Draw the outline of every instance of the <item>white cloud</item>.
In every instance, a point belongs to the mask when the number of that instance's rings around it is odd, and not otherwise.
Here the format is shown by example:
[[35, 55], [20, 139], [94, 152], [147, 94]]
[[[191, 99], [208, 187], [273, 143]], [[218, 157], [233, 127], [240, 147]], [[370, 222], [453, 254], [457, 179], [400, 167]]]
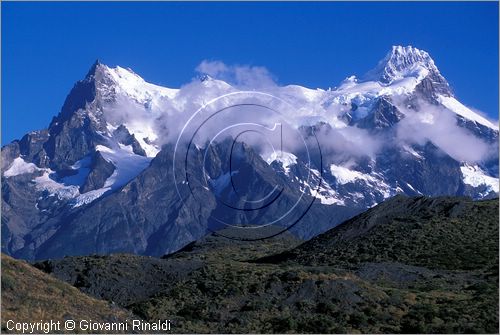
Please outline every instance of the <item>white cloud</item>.
[[490, 145], [472, 134], [468, 130], [457, 125], [456, 115], [444, 108], [427, 104], [423, 104], [419, 111], [404, 110], [406, 117], [400, 121], [397, 127], [397, 139], [405, 143], [414, 143], [422, 145], [429, 141], [433, 143], [453, 158], [459, 161], [476, 162], [486, 159], [492, 154]]
[[223, 80], [239, 88], [252, 89], [261, 89], [276, 86], [275, 79], [273, 75], [264, 67], [260, 66], [238, 65], [227, 65], [220, 61], [212, 61], [204, 60], [197, 66], [196, 71], [200, 73], [209, 75], [215, 79]]
[[219, 61], [212, 61], [204, 60], [197, 66], [196, 71], [200, 73], [206, 74], [214, 78], [218, 78], [222, 75], [226, 74], [229, 70], [229, 69], [223, 62]]

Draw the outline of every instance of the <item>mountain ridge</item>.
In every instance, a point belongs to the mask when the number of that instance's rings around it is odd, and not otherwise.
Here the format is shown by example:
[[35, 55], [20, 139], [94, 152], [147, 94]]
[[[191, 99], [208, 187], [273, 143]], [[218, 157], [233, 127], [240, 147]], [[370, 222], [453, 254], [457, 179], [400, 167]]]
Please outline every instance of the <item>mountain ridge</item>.
[[[272, 216], [293, 203], [292, 198], [298, 194], [304, 194], [304, 201], [311, 201], [312, 209], [292, 231], [300, 238], [307, 239], [336, 225], [348, 217], [398, 194], [417, 195], [461, 195], [481, 199], [495, 197], [498, 193], [498, 128], [460, 103], [452, 94], [429, 54], [412, 47], [393, 47], [381, 71], [394, 79], [378, 81], [358, 81], [353, 77], [334, 90], [312, 90], [299, 86], [271, 87], [267, 94], [242, 92], [236, 87], [217, 79], [197, 80], [176, 90], [148, 83], [132, 71], [119, 67], [111, 68], [97, 61], [83, 80], [77, 82], [66, 99], [60, 112], [46, 129], [32, 132], [2, 148], [2, 244], [3, 252], [23, 258], [62, 256], [66, 253], [129, 251], [156, 255], [173, 252], [210, 231], [212, 217], [245, 225]], [[244, 173], [234, 175], [246, 198], [262, 194], [275, 181], [285, 188], [283, 201], [259, 214], [233, 215], [218, 203], [222, 196], [230, 200], [236, 195], [231, 189], [233, 175], [226, 163], [228, 146], [223, 141], [213, 142], [214, 151], [202, 139], [191, 156], [198, 163], [185, 166], [193, 170], [202, 195], [207, 204], [196, 224], [187, 223], [197, 217], [194, 209], [186, 209], [175, 190], [186, 185], [164, 169], [183, 169], [175, 165], [175, 140], [192, 113], [213, 100], [222, 105], [243, 102], [266, 104], [270, 96], [276, 97], [285, 108], [288, 125], [285, 147], [279, 155], [260, 150], [260, 146], [241, 152]], [[319, 146], [320, 152], [310, 153], [293, 143], [293, 136], [303, 138], [306, 145]], [[128, 231], [115, 242], [103, 237], [115, 231]], [[207, 164], [209, 177], [196, 171], [196, 164]], [[69, 234], [75, 242], [65, 246], [64, 234]], [[215, 152], [206, 162], [199, 159], [208, 152]], [[276, 123], [272, 118], [264, 119], [269, 129]], [[254, 110], [240, 114], [250, 118]], [[103, 215], [113, 218], [101, 223]], [[87, 227], [83, 222], [87, 220], [93, 223]], [[84, 242], [76, 242], [85, 235]]]

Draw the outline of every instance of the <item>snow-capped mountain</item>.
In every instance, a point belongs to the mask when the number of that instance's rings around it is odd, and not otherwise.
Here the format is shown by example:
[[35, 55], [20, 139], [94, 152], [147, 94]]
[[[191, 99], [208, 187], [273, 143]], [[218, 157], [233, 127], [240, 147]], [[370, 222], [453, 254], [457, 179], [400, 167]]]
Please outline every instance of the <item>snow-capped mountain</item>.
[[[76, 83], [66, 99], [60, 112], [46, 129], [32, 132], [2, 148], [2, 252], [29, 259], [88, 253], [131, 252], [154, 255], [169, 253], [215, 229], [214, 216], [240, 225], [265, 220], [272, 221], [273, 216], [294, 204], [294, 199], [299, 198], [298, 207], [309, 210], [291, 230], [300, 237], [309, 238], [337, 224], [354, 214], [399, 193], [411, 195], [464, 195], [479, 199], [498, 196], [498, 126], [460, 102], [428, 53], [413, 47], [394, 46], [375, 68], [359, 78], [350, 76], [334, 89], [310, 89], [296, 85], [267, 87], [262, 93], [249, 92], [245, 102], [266, 104], [270, 96], [288, 106], [285, 121], [309, 143], [318, 141], [321, 154], [308, 152], [291, 145], [280, 151], [271, 152], [249, 145], [242, 145], [234, 170], [228, 163], [227, 151], [235, 148], [222, 139], [210, 145], [200, 140], [191, 153], [193, 160], [183, 168], [204, 166], [204, 173], [194, 172], [188, 184], [200, 186], [197, 199], [179, 197], [179, 186], [186, 181], [176, 179], [171, 167], [182, 163], [175, 160], [176, 140], [194, 112], [215, 101], [218, 109], [242, 92], [239, 87], [204, 75], [178, 89], [167, 88], [149, 83], [129, 69], [112, 67], [96, 62], [83, 80]], [[220, 200], [241, 207], [254, 196], [268, 197], [276, 188], [281, 190], [280, 199], [263, 212], [235, 214], [224, 209]], [[276, 224], [285, 228], [295, 218], [288, 218], [286, 222]], [[275, 120], [258, 120], [272, 124]]]

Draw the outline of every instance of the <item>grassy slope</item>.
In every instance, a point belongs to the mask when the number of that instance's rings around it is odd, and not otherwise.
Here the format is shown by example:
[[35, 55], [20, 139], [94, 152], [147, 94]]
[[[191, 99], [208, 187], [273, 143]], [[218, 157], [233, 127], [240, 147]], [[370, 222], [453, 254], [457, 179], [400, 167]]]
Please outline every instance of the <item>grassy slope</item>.
[[1, 258], [2, 266], [2, 276], [1, 280], [2, 292], [2, 304], [1, 308], [2, 320], [2, 332], [7, 332], [6, 323], [9, 319], [19, 322], [35, 322], [41, 320], [63, 321], [67, 319], [80, 320], [91, 320], [101, 322], [122, 321], [133, 318], [131, 313], [117, 306], [112, 306], [108, 302], [95, 299], [84, 294], [74, 287], [51, 276], [35, 268], [27, 263], [2, 254]]
[[396, 197], [391, 200], [364, 213], [288, 252], [275, 256], [268, 257], [266, 260], [291, 261], [306, 265], [316, 264], [333, 265], [348, 267], [366, 261], [375, 262], [392, 261], [438, 269], [461, 270], [490, 270], [498, 273], [498, 199], [474, 202], [461, 198], [444, 197], [438, 198], [428, 198], [422, 197], [410, 199], [403, 197]]

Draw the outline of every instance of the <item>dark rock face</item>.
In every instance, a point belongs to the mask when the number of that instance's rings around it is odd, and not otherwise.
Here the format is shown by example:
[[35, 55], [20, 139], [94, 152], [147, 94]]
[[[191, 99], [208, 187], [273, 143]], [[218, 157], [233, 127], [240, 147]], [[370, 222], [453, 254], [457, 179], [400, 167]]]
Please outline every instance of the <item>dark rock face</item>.
[[12, 161], [20, 155], [19, 141], [16, 140], [2, 147], [1, 152], [1, 167], [2, 171], [4, 171], [9, 168], [9, 167], [12, 163]]
[[199, 202], [191, 198], [187, 200], [184, 207], [174, 188], [172, 170], [164, 167], [171, 165], [171, 155], [168, 150], [163, 150], [153, 161], [150, 167], [119, 191], [108, 196], [82, 210], [70, 212], [58, 219], [62, 224], [52, 237], [42, 244], [31, 257], [37, 259], [58, 257], [65, 255], [105, 254], [119, 252], [127, 252], [152, 255], [162, 255], [176, 250], [191, 241], [199, 238], [206, 233], [206, 223], [211, 211], [215, 206], [215, 202], [210, 193], [206, 192], [206, 198]]
[[379, 98], [373, 108], [371, 113], [367, 116], [353, 123], [351, 120], [351, 124], [356, 124], [360, 128], [378, 130], [391, 127], [401, 120], [404, 116], [387, 98]]
[[75, 111], [84, 109], [96, 99], [96, 83], [94, 80], [99, 64], [95, 63], [89, 71], [84, 80], [77, 82], [72, 89], [64, 102], [60, 115], [52, 121], [51, 126], [65, 122], [72, 118]]
[[416, 158], [408, 153], [403, 153], [396, 150], [389, 150], [376, 161], [379, 169], [386, 171], [388, 177], [393, 180], [397, 181], [399, 187], [403, 189], [405, 193], [414, 195], [423, 194], [434, 196], [452, 194], [460, 194], [463, 185], [459, 162], [444, 153], [430, 142], [420, 148], [416, 147], [417, 153], [420, 153], [420, 158]]
[[[220, 221], [228, 222], [235, 225], [251, 225], [255, 222], [264, 223], [273, 222], [286, 213], [285, 219], [272, 223], [281, 231], [288, 229], [301, 239], [307, 239], [319, 233], [353, 215], [361, 210], [359, 206], [354, 206], [350, 208], [335, 205], [323, 206], [305, 190], [301, 190], [299, 183], [286, 175], [281, 165], [276, 162], [270, 165], [263, 161], [261, 157], [245, 144], [237, 143], [235, 151], [238, 159], [233, 159], [232, 171], [237, 171], [233, 177], [232, 183], [228, 183], [222, 188], [212, 190], [219, 194], [217, 204], [212, 216]], [[229, 173], [229, 148], [232, 141], [226, 141], [215, 148], [218, 152], [217, 157], [209, 156], [218, 168]], [[310, 173], [307, 167], [302, 161], [290, 168], [292, 175], [301, 180], [306, 180]], [[309, 180], [311, 192], [315, 190], [320, 184], [320, 179], [312, 173]], [[269, 195], [269, 200], [256, 205], [246, 200], [261, 199]], [[210, 223], [210, 227], [215, 230], [225, 227], [213, 219]], [[256, 236], [267, 237], [267, 231], [255, 229]], [[312, 161], [312, 166], [320, 166], [320, 162]], [[218, 171], [213, 167], [208, 166], [208, 171]]]
[[49, 158], [45, 150], [44, 145], [47, 141], [49, 137], [49, 131], [44, 129], [45, 130], [36, 131], [26, 134], [19, 142], [20, 154], [26, 157], [28, 161], [30, 161], [40, 167], [47, 167], [50, 162]]
[[438, 94], [445, 96], [453, 96], [450, 90], [449, 84], [447, 82], [440, 74], [432, 73], [427, 77], [425, 78], [416, 86], [416, 92], [420, 94], [429, 102], [436, 104], [437, 100], [436, 99]]
[[[36, 207], [36, 196], [30, 187], [27, 187], [34, 175], [27, 174], [16, 178], [3, 178], [2, 183], [2, 252], [13, 254], [25, 246], [25, 236], [34, 229], [41, 222], [43, 222], [45, 213], [41, 213]], [[49, 235], [51, 231], [47, 231], [46, 234]]]
[[113, 133], [114, 137], [118, 140], [118, 142], [124, 145], [131, 145], [134, 153], [138, 155], [145, 156], [146, 156], [146, 154], [144, 150], [140, 145], [136, 138], [135, 139], [135, 135], [131, 135], [128, 130], [124, 125], [120, 125]]
[[49, 127], [50, 138], [46, 142], [44, 146], [51, 160], [51, 167], [56, 170], [60, 168], [66, 168], [83, 157], [91, 153], [97, 144], [105, 144], [105, 140], [101, 134], [106, 128], [105, 121], [103, 117], [100, 97], [97, 92], [97, 86], [100, 85], [100, 81], [102, 74], [99, 69], [99, 64], [95, 64], [84, 80], [77, 82], [67, 97], [59, 115], [53, 119]]
[[52, 166], [55, 170], [67, 168], [83, 157], [91, 153], [97, 144], [104, 144], [105, 140], [98, 134], [94, 131], [92, 122], [88, 116], [76, 114], [63, 124], [56, 123], [51, 129], [51, 135], [50, 139], [46, 144], [47, 151], [51, 160]]
[[82, 193], [101, 188], [104, 186], [106, 180], [112, 175], [115, 170], [115, 167], [112, 163], [105, 160], [100, 152], [96, 152], [92, 155], [90, 171], [83, 185], [81, 186], [80, 191]]

